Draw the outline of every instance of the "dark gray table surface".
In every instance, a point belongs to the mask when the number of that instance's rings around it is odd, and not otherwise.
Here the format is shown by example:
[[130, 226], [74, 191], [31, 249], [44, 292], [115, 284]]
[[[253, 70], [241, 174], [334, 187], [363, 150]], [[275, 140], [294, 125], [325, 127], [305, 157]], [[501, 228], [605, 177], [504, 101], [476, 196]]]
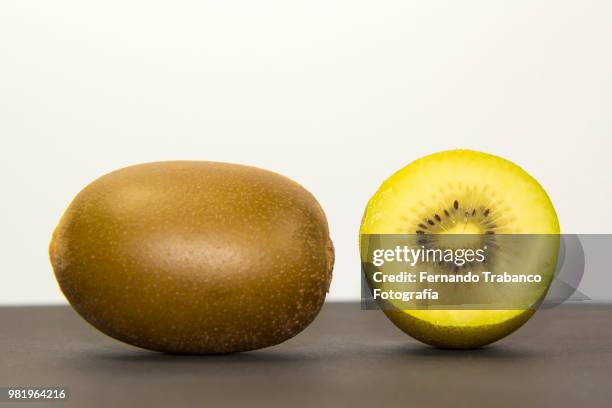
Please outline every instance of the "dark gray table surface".
[[542, 310], [517, 333], [491, 346], [479, 350], [463, 351], [438, 350], [421, 344], [399, 331], [378, 311], [362, 311], [357, 303], [327, 303], [316, 321], [301, 334], [279, 346], [248, 353], [217, 356], [176, 356], [146, 351], [122, 344], [99, 333], [82, 320], [69, 307], [0, 307], [0, 386], [64, 386], [70, 391], [69, 402], [41, 403], [0, 403], [0, 406], [58, 406], [67, 405], [83, 407], [153, 406], [167, 407], [184, 406], [216, 407], [233, 406], [333, 407], [438, 406], [509, 406], [579, 406], [612, 407], [612, 306], [583, 303]]

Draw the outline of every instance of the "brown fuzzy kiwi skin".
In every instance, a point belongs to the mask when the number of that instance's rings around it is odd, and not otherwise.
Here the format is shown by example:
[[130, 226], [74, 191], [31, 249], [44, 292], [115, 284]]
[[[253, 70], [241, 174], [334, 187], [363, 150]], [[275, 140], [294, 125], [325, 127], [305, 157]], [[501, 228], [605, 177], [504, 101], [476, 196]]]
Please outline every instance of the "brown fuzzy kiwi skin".
[[104, 333], [116, 339], [145, 349], [182, 354], [210, 354], [246, 351], [276, 345], [296, 335], [312, 322], [320, 311], [330, 284], [334, 260], [334, 252], [325, 215], [315, 198], [300, 185], [281, 175], [253, 167], [217, 162], [175, 161], [142, 164], [121, 169], [97, 179], [78, 194], [65, 212], [53, 234], [49, 250], [50, 258], [59, 286], [72, 306], [85, 320]]

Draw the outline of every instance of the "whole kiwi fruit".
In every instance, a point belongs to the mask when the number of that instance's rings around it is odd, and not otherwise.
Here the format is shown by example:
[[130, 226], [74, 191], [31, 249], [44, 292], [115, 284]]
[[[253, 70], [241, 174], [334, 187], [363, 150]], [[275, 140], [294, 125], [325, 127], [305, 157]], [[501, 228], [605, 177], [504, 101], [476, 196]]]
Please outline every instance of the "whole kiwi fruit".
[[314, 197], [300, 185], [281, 175], [249, 166], [206, 161], [171, 161], [136, 165], [115, 171], [96, 180], [84, 188], [70, 204], [54, 232], [50, 246], [50, 259], [61, 289], [72, 306], [88, 322], [111, 337], [142, 348], [172, 353], [206, 354], [248, 351], [278, 344], [294, 336], [310, 324], [320, 311], [331, 281], [334, 253], [324, 212]]

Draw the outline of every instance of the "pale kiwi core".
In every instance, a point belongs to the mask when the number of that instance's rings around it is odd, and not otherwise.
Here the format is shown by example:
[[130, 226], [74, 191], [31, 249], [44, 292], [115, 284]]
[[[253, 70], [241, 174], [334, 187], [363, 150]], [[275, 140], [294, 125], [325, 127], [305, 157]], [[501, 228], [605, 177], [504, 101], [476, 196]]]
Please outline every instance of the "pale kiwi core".
[[[507, 234], [559, 234], [560, 229], [556, 213], [548, 196], [538, 182], [514, 163], [493, 155], [467, 150], [456, 150], [432, 154], [409, 164], [386, 180], [367, 204], [359, 234], [474, 234], [476, 240], [484, 235]], [[493, 342], [511, 333], [528, 320], [534, 313], [534, 309], [524, 310], [413, 310], [385, 311], [388, 317], [400, 328], [412, 336], [426, 343], [445, 348], [474, 348]]]

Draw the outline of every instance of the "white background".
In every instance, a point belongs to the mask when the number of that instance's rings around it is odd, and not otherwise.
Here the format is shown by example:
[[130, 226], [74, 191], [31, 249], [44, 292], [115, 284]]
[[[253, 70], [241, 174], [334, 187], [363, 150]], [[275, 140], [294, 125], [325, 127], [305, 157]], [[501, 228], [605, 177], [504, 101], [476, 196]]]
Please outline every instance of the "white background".
[[[264, 0], [260, 1], [4, 0], [0, 4], [0, 123], [1, 155], [0, 246], [1, 264], [0, 304], [63, 302], [47, 259], [47, 246], [53, 229], [72, 197], [91, 180], [116, 168], [140, 162], [173, 159], [216, 160], [250, 164], [274, 170], [295, 179], [315, 194], [326, 210], [337, 249], [337, 261], [330, 299], [346, 299], [359, 297], [358, 225], [366, 202], [383, 179], [407, 163], [427, 153], [459, 147], [476, 149], [504, 156], [521, 165], [544, 185], [556, 206], [564, 233], [612, 233], [612, 2], [604, 0], [454, 1]], [[612, 300], [609, 271], [585, 277], [584, 292], [597, 300]]]

